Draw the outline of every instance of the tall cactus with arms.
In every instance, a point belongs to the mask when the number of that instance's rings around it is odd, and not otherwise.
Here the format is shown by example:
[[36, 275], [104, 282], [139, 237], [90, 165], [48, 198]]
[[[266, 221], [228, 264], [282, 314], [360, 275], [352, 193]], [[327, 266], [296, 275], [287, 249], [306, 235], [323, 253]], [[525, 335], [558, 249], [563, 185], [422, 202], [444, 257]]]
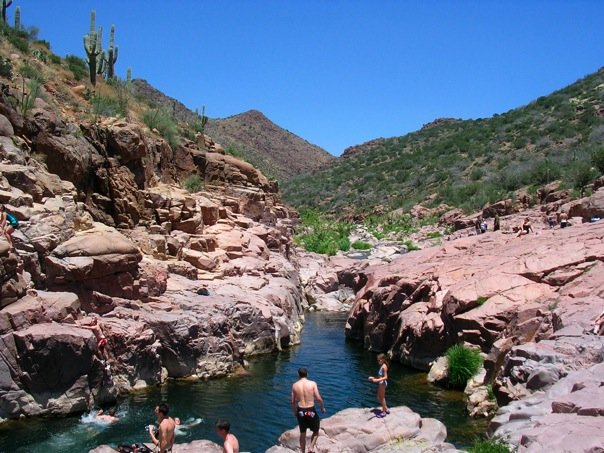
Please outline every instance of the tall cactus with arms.
[[7, 23], [6, 12], [7, 8], [11, 6], [12, 2], [12, 0], [2, 0], [2, 19], [5, 25]]
[[18, 5], [15, 10], [14, 21], [14, 28], [17, 32], [18, 31], [21, 29], [21, 22], [20, 20], [21, 16], [20, 12], [20, 8]]
[[106, 65], [105, 71], [106, 69], [107, 80], [113, 79], [115, 74], [114, 70], [114, 66], [117, 60], [118, 56], [118, 47], [114, 45], [114, 41], [115, 25], [112, 25], [110, 33], [110, 41], [109, 48], [107, 52], [105, 61]]
[[101, 42], [102, 34], [102, 30], [100, 27], [98, 33], [95, 29], [95, 19], [96, 15], [95, 10], [91, 11], [90, 32], [84, 36], [84, 46], [87, 56], [87, 61], [89, 68], [91, 85], [96, 86], [97, 66], [99, 56], [102, 52], [102, 46]]

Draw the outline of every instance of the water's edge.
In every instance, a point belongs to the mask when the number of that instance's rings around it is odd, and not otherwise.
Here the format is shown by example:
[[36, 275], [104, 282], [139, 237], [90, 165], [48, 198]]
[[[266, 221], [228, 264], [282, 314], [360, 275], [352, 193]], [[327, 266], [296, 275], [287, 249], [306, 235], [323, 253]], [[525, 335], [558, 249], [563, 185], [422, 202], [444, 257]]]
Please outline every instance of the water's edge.
[[[161, 399], [169, 404], [173, 415], [190, 424], [176, 436], [179, 443], [203, 438], [219, 442], [212, 426], [218, 417], [230, 418], [232, 430], [239, 438], [243, 451], [263, 452], [276, 443], [278, 435], [296, 425], [289, 404], [291, 385], [300, 366], [308, 367], [311, 378], [317, 381], [327, 409], [326, 417], [348, 407], [375, 407], [375, 387], [367, 381], [367, 377], [378, 372], [374, 354], [363, 350], [361, 345], [345, 340], [344, 335], [345, 314], [307, 313], [301, 344], [279, 353], [252, 358], [249, 365], [249, 376], [228, 378], [195, 383], [174, 382], [130, 395], [117, 407], [121, 420], [113, 425], [96, 424], [92, 417], [69, 417], [58, 419], [34, 419], [8, 422], [0, 425], [0, 453], [85, 452], [101, 444], [115, 445], [149, 440], [144, 426], [154, 423], [153, 408]], [[466, 413], [461, 392], [446, 390], [427, 384], [426, 374], [393, 363], [387, 397], [389, 405], [406, 405], [424, 417], [433, 417], [447, 425], [448, 441], [459, 447], [467, 447], [476, 436], [485, 431], [485, 420], [471, 420]]]

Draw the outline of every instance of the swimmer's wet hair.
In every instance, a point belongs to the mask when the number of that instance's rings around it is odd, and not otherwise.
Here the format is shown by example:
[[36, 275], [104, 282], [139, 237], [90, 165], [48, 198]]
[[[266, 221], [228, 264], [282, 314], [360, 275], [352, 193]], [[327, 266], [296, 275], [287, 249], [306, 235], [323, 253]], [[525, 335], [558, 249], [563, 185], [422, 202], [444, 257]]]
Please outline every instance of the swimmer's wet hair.
[[224, 431], [228, 433], [229, 433], [230, 429], [230, 423], [228, 420], [224, 419], [218, 419], [215, 424], [216, 429]]
[[300, 378], [304, 378], [308, 376], [308, 370], [304, 367], [300, 367], [298, 370], [298, 375]]

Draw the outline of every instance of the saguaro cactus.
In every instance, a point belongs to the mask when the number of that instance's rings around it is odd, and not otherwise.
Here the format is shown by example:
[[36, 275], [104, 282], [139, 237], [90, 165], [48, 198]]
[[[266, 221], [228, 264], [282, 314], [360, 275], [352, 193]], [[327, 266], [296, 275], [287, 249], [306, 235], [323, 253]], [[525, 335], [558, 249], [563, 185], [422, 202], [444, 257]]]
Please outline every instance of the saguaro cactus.
[[109, 48], [107, 52], [105, 62], [106, 60], [106, 75], [108, 80], [113, 79], [115, 74], [114, 70], [114, 66], [117, 60], [118, 56], [118, 47], [114, 45], [114, 41], [115, 25], [112, 25], [110, 33], [110, 41]]
[[5, 25], [7, 22], [6, 13], [6, 9], [12, 5], [12, 0], [2, 0], [2, 19]]
[[102, 28], [99, 28], [99, 32], [95, 31], [95, 21], [96, 15], [95, 10], [91, 11], [90, 30], [89, 34], [84, 36], [84, 46], [87, 56], [87, 62], [89, 67], [90, 79], [92, 85], [96, 87], [97, 65], [99, 56], [102, 52], [102, 46], [101, 42], [102, 34]]
[[130, 67], [126, 69], [127, 70], [126, 80], [129, 84], [132, 80], [132, 71]]
[[21, 29], [20, 14], [20, 8], [18, 5], [15, 10], [14, 21], [14, 28], [17, 32], [18, 31]]

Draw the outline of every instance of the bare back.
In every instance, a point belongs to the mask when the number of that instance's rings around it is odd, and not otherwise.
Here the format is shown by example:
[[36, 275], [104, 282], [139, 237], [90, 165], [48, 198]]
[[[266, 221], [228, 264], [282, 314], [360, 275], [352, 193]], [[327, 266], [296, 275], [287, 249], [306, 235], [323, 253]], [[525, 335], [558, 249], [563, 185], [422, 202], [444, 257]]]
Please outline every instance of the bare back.
[[174, 443], [175, 435], [175, 430], [176, 426], [175, 421], [171, 418], [165, 418], [160, 424], [159, 428], [160, 452], [162, 452], [167, 449], [171, 449]]
[[321, 404], [322, 401], [318, 391], [317, 384], [313, 381], [309, 380], [306, 378], [302, 378], [293, 384], [292, 389], [292, 398], [296, 401], [298, 406], [302, 408], [306, 408], [313, 407], [315, 398], [317, 398]]
[[224, 443], [223, 448], [223, 452], [226, 453], [239, 453], [239, 444], [238, 440], [234, 435], [229, 433], [226, 437]]

